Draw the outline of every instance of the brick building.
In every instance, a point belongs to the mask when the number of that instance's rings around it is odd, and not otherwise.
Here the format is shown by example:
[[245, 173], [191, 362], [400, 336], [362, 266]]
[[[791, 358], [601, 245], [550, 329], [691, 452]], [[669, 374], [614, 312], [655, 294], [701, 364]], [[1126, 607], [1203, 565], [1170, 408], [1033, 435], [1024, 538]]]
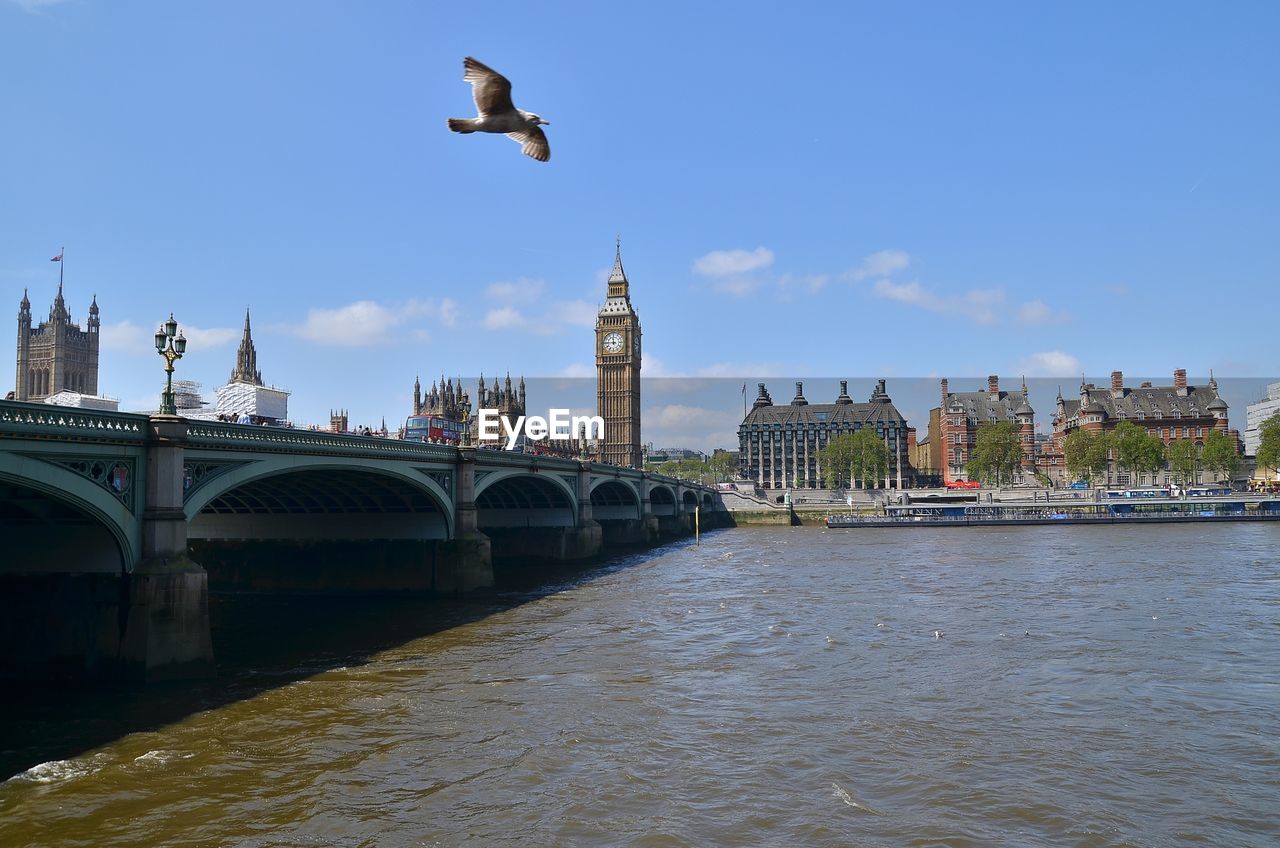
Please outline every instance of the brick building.
[[[1156, 386], [1144, 381], [1138, 388], [1125, 387], [1122, 371], [1112, 371], [1110, 388], [1100, 388], [1093, 384], [1082, 382], [1078, 399], [1067, 400], [1059, 392], [1053, 418], [1053, 433], [1050, 444], [1041, 454], [1041, 469], [1058, 484], [1068, 482], [1062, 443], [1071, 432], [1080, 429], [1096, 433], [1110, 433], [1123, 421], [1130, 421], [1163, 441], [1167, 447], [1174, 440], [1190, 439], [1201, 447], [1208, 432], [1215, 429], [1239, 441], [1238, 433], [1228, 429], [1228, 406], [1219, 394], [1216, 380], [1211, 378], [1205, 386], [1189, 386], [1185, 369], [1175, 369], [1172, 385]], [[1108, 484], [1123, 486], [1162, 486], [1173, 482], [1168, 468], [1150, 475], [1144, 474], [1135, 480], [1112, 460], [1107, 477]]]
[[930, 411], [930, 428], [928, 438], [935, 467], [944, 482], [967, 479], [966, 463], [970, 460], [978, 429], [983, 425], [1010, 421], [1017, 427], [1023, 447], [1023, 471], [1029, 475], [1034, 473], [1034, 415], [1024, 382], [1020, 391], [1000, 391], [998, 375], [992, 375], [988, 377], [986, 391], [950, 392], [948, 379], [943, 378], [940, 383], [941, 395], [940, 406]]

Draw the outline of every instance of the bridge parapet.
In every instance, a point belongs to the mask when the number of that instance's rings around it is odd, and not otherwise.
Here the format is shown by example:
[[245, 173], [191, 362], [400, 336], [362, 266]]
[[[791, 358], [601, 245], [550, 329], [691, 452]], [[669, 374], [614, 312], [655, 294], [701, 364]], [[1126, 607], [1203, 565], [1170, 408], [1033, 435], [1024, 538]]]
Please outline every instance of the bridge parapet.
[[546, 455], [529, 454], [480, 448], [475, 450], [476, 462], [482, 466], [512, 466], [530, 470], [542, 468], [566, 472], [576, 472], [581, 463], [576, 459]]
[[417, 460], [444, 460], [452, 463], [457, 460], [458, 452], [456, 448], [419, 442], [359, 436], [318, 431], [267, 427], [253, 425], [189, 420], [187, 443], [190, 447], [302, 454], [332, 454]]
[[39, 439], [138, 443], [146, 441], [148, 420], [146, 415], [71, 408], [51, 405], [9, 401], [0, 401], [0, 435]]

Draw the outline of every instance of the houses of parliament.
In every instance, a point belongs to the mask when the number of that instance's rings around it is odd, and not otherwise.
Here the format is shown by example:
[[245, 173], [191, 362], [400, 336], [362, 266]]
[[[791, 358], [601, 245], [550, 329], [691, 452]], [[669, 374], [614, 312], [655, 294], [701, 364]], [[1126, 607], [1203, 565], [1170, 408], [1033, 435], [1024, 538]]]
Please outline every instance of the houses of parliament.
[[[594, 338], [597, 377], [596, 412], [604, 421], [604, 439], [592, 451], [597, 461], [642, 469], [640, 373], [642, 358], [642, 336], [640, 319], [630, 299], [630, 283], [621, 262], [620, 241], [616, 246], [614, 264], [607, 280], [606, 297], [597, 315]], [[34, 326], [30, 301], [25, 291], [18, 313], [16, 379], [13, 400], [41, 402], [62, 390], [97, 396], [101, 321], [96, 296], [90, 304], [84, 329], [73, 321], [60, 284], [47, 319]], [[425, 392], [415, 380], [412, 415], [439, 415], [461, 421], [463, 406], [496, 408], [501, 414], [515, 417], [526, 413], [526, 391], [523, 377], [514, 387], [509, 376], [502, 382], [487, 387], [481, 377], [474, 406], [458, 382], [442, 380]], [[261, 378], [254, 362], [245, 365], [243, 380], [260, 384]], [[248, 340], [248, 315], [244, 332]]]
[[13, 399], [21, 401], [40, 401], [61, 391], [69, 391], [89, 395], [98, 395], [100, 331], [100, 316], [96, 298], [92, 299], [84, 329], [72, 320], [60, 283], [47, 319], [34, 326], [30, 301], [25, 290], [19, 309], [18, 322], [16, 375]]
[[[614, 264], [607, 281], [606, 298], [598, 313], [595, 328], [595, 354], [597, 374], [597, 413], [604, 421], [604, 439], [590, 452], [597, 461], [635, 468], [643, 468], [640, 393], [641, 352], [641, 324], [630, 298], [630, 284], [622, 264], [619, 241], [616, 247]], [[479, 381], [476, 402], [463, 390], [462, 381], [442, 378], [424, 392], [419, 380], [414, 381], [412, 415], [431, 415], [461, 422], [464, 409], [492, 408], [510, 418], [526, 414], [526, 389], [524, 379], [514, 389], [509, 374], [503, 383], [486, 387], [483, 377]]]

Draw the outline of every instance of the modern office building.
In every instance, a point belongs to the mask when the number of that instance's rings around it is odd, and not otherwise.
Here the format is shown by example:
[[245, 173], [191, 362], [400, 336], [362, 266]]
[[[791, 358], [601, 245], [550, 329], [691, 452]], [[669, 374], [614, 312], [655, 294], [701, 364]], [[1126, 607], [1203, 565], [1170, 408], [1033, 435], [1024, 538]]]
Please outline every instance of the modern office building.
[[1246, 407], [1246, 428], [1243, 436], [1245, 455], [1250, 456], [1255, 456], [1258, 449], [1261, 437], [1261, 426], [1266, 420], [1280, 412], [1280, 382], [1271, 384], [1267, 388], [1266, 397], [1257, 402]]

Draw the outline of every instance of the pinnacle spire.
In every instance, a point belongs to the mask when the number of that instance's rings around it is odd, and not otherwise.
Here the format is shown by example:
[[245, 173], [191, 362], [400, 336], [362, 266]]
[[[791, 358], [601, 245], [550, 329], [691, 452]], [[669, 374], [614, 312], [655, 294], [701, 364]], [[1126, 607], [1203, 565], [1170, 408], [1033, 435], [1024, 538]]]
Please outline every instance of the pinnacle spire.
[[627, 283], [627, 279], [624, 271], [620, 254], [620, 236], [616, 242], [615, 261], [608, 282], [611, 283]]
[[257, 368], [256, 359], [256, 350], [251, 335], [249, 308], [246, 307], [245, 321], [243, 335], [237, 354], [237, 361], [230, 378], [230, 382], [237, 382], [255, 385], [263, 385], [261, 374]]

